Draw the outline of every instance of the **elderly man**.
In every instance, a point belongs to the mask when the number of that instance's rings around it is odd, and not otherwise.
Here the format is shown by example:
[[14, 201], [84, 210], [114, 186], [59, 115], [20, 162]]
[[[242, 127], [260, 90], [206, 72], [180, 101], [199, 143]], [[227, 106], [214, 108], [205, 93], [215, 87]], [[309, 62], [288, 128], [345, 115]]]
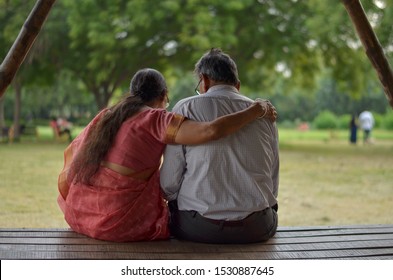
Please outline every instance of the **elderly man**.
[[[265, 241], [275, 235], [278, 220], [277, 211], [277, 203], [279, 172], [278, 134], [275, 122], [275, 108], [269, 103], [271, 118], [262, 118], [250, 124], [231, 136], [202, 145], [194, 146], [185, 146], [175, 145], [167, 146], [161, 171], [161, 185], [168, 200], [171, 213], [170, 227], [172, 234], [178, 238], [199, 242], [214, 243], [245, 243]], [[230, 57], [219, 49], [212, 49], [196, 63], [195, 72], [200, 79], [196, 91], [200, 95], [181, 100], [172, 110], [194, 120], [205, 121], [212, 120], [220, 116], [247, 108], [253, 101], [239, 93], [240, 85], [236, 64]]]

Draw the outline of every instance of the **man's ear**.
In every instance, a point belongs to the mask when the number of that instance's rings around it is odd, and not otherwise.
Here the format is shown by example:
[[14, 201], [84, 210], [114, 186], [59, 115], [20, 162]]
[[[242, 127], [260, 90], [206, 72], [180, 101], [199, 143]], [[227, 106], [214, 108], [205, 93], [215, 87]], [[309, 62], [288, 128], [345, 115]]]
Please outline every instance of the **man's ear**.
[[240, 91], [240, 86], [241, 84], [240, 80], [235, 86], [238, 91]]
[[202, 79], [203, 85], [202, 84], [204, 92], [204, 93], [208, 91], [208, 90], [211, 86], [211, 84], [210, 80], [206, 75], [202, 75]]

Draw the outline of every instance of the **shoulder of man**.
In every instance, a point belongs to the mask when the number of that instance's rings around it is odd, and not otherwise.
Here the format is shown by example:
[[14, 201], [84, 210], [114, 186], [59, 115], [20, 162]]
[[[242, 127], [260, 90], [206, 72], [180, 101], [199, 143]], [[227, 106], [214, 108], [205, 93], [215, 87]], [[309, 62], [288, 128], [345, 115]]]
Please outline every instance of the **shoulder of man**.
[[189, 105], [193, 103], [194, 100], [201, 97], [202, 96], [192, 96], [180, 100], [175, 104], [172, 110], [172, 112], [176, 113], [180, 113], [180, 111], [185, 110]]

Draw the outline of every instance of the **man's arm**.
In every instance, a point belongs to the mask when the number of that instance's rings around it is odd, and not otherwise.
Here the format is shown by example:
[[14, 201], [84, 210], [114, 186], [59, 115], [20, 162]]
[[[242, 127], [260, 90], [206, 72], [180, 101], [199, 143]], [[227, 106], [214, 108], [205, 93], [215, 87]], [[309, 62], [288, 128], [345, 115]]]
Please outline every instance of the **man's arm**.
[[181, 145], [167, 145], [164, 155], [164, 160], [160, 170], [160, 179], [161, 187], [164, 193], [167, 200], [170, 201], [175, 200], [177, 197], [183, 180], [183, 176], [185, 169], [185, 156], [183, 150], [184, 147]]
[[[163, 163], [160, 169], [160, 179], [161, 187], [167, 200], [170, 201], [177, 199], [178, 194], [183, 180], [183, 175], [185, 171], [186, 167], [185, 154], [184, 149], [185, 147], [181, 145], [167, 145], [163, 157]], [[181, 114], [187, 117], [186, 110], [180, 108], [184, 108], [184, 106], [180, 106], [181, 102], [177, 103], [172, 110], [175, 113]]]
[[272, 175], [273, 187], [273, 193], [276, 198], [278, 197], [279, 179], [279, 152], [278, 131], [276, 126], [274, 123], [274, 128], [273, 132], [274, 138], [273, 136], [274, 141], [273, 146], [274, 158], [272, 170], [273, 171]]

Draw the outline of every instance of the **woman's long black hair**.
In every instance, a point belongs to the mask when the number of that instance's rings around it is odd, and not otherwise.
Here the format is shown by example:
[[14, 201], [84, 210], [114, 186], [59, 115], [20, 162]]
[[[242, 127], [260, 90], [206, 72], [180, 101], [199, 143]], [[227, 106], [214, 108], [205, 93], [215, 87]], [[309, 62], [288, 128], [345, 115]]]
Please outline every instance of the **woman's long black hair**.
[[90, 183], [90, 179], [98, 170], [102, 161], [110, 148], [115, 137], [123, 122], [138, 112], [145, 104], [158, 98], [163, 98], [167, 91], [166, 83], [162, 74], [154, 69], [147, 68], [138, 71], [133, 77], [130, 84], [130, 94], [119, 102], [108, 109], [95, 125], [92, 126], [87, 137], [84, 141], [83, 145], [73, 160], [70, 171], [76, 181], [88, 184]]

